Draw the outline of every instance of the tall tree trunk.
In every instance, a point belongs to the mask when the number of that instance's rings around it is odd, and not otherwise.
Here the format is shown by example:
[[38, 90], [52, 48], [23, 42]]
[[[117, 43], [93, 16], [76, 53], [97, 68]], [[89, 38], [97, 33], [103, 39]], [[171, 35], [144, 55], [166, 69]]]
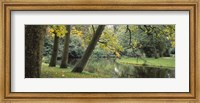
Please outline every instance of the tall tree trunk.
[[65, 36], [65, 41], [63, 50], [62, 59], [61, 63], [60, 68], [66, 68], [67, 66], [68, 60], [69, 46], [70, 35], [71, 27], [70, 25], [67, 25], [67, 30], [68, 32]]
[[159, 58], [159, 53], [158, 53], [156, 48], [154, 46], [154, 58], [157, 59]]
[[95, 34], [93, 35], [92, 39], [89, 44], [83, 56], [79, 62], [77, 63], [72, 71], [73, 72], [77, 72], [81, 73], [82, 72], [84, 68], [87, 63], [87, 62], [93, 51], [94, 50], [97, 43], [105, 27], [105, 25], [99, 25], [97, 29]]
[[42, 54], [43, 42], [46, 30], [46, 26], [38, 25], [25, 25], [25, 78], [39, 78], [40, 76], [40, 72], [42, 60]]
[[[159, 53], [156, 48], [156, 47], [155, 43], [153, 46], [154, 52], [154, 58], [157, 59], [159, 58]], [[154, 41], [154, 35], [149, 35], [151, 36], [151, 40]]]
[[55, 34], [54, 41], [52, 54], [51, 59], [49, 65], [51, 67], [55, 67], [56, 65], [57, 58], [58, 50], [59, 41], [59, 37]]

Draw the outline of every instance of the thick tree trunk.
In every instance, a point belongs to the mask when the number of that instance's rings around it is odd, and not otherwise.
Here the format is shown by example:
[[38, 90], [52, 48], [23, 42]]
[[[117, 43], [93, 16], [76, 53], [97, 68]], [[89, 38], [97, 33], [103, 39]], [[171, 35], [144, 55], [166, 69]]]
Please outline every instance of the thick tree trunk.
[[60, 68], [66, 68], [67, 66], [68, 60], [69, 46], [70, 35], [71, 27], [70, 25], [67, 25], [67, 30], [68, 32], [65, 36], [65, 41], [63, 50], [62, 59], [61, 63]]
[[55, 67], [56, 66], [57, 56], [58, 52], [59, 38], [57, 35], [55, 35], [54, 40], [53, 49], [51, 59], [49, 65], [51, 67]]
[[87, 62], [93, 51], [94, 50], [97, 43], [105, 27], [105, 25], [99, 25], [97, 29], [95, 34], [93, 35], [92, 39], [89, 44], [83, 56], [79, 62], [77, 63], [72, 71], [73, 72], [77, 72], [81, 73], [82, 72], [84, 68], [87, 63]]
[[40, 72], [42, 60], [42, 52], [43, 42], [46, 30], [46, 26], [38, 25], [25, 25], [25, 78], [39, 78], [40, 76]]

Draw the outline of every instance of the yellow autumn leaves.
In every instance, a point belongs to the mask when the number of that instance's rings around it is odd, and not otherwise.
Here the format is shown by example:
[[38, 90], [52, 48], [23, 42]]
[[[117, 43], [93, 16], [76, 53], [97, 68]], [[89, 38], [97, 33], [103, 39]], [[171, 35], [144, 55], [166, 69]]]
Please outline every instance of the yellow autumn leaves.
[[71, 34], [72, 34], [76, 35], [80, 37], [84, 35], [83, 34], [82, 31], [77, 30], [75, 27], [72, 27]]
[[[48, 27], [48, 32], [53, 38], [55, 35], [61, 38], [65, 36], [66, 35], [68, 31], [66, 30], [66, 26], [64, 25], [52, 25]], [[77, 30], [75, 27], [72, 27], [71, 32], [71, 34], [79, 36], [82, 36], [83, 35], [82, 31]]]
[[120, 44], [118, 38], [118, 36], [112, 33], [112, 31], [107, 30], [103, 32], [101, 36], [100, 41], [104, 42], [103, 43], [99, 43], [100, 47], [100, 48], [109, 53], [113, 53], [117, 56], [115, 57], [120, 57], [120, 56], [119, 52], [123, 51], [123, 48]]
[[53, 25], [49, 26], [48, 30], [49, 28], [48, 32], [54, 37], [55, 35], [59, 37], [64, 37], [68, 31], [66, 29], [65, 25]]

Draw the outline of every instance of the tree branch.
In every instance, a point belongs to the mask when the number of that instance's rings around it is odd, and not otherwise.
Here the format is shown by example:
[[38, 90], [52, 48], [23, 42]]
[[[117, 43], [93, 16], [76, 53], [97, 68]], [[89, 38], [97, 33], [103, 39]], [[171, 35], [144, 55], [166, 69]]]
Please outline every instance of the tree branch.
[[92, 25], [93, 32], [95, 35], [96, 32], [94, 26]]
[[144, 32], [146, 31], [139, 25], [138, 28], [139, 26], [139, 30], [140, 29]]
[[127, 25], [126, 30], [126, 32], [129, 32], [129, 45], [132, 46], [132, 40], [131, 31], [129, 27], [129, 25]]
[[103, 44], [107, 44], [107, 42], [103, 41], [98, 41], [98, 42]]

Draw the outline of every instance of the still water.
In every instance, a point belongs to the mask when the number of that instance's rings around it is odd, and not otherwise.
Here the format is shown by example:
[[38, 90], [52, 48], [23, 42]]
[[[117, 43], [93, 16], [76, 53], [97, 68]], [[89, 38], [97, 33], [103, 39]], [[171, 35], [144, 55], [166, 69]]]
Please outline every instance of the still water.
[[[153, 67], [139, 66], [135, 66], [131, 64], [121, 64], [116, 62], [115, 59], [108, 59], [102, 58], [104, 59], [90, 59], [86, 66], [84, 70], [85, 71], [92, 73], [97, 73], [105, 75], [108, 77], [115, 78], [175, 78], [175, 69], [173, 68], [161, 68]], [[73, 66], [80, 60], [78, 59], [70, 59], [69, 63], [72, 67]]]

